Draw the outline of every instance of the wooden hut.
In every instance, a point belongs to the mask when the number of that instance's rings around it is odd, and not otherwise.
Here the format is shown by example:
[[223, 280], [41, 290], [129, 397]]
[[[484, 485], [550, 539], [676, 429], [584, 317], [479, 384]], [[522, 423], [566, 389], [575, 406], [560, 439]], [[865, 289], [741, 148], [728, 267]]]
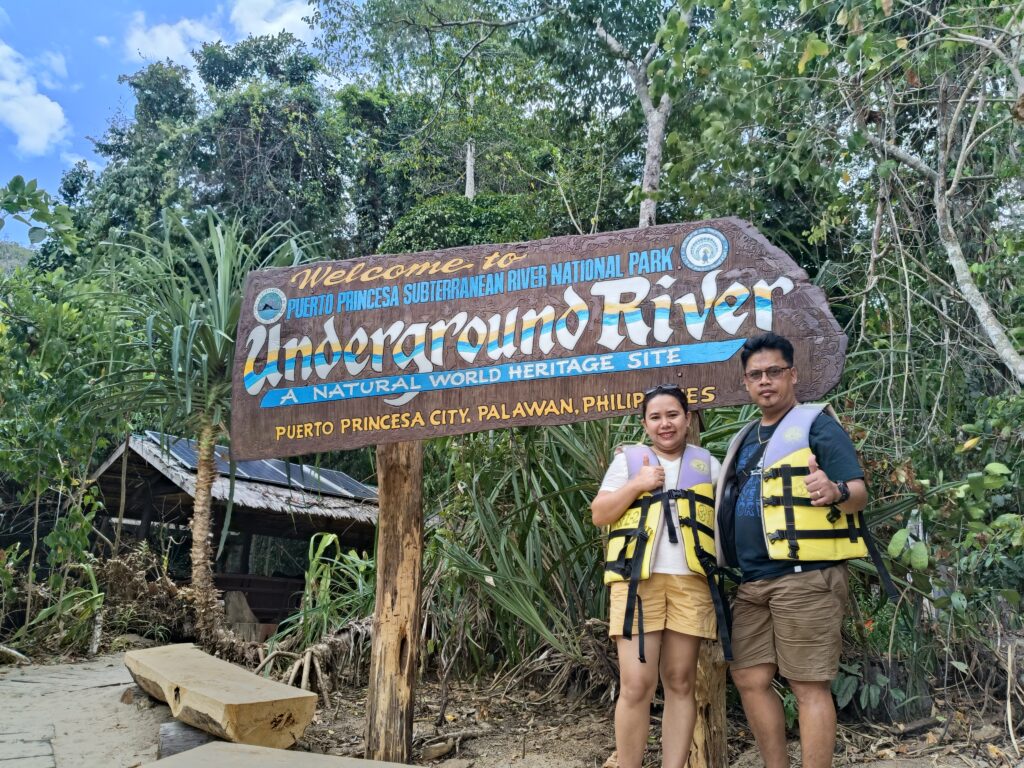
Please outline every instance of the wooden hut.
[[[303, 584], [299, 574], [253, 574], [250, 568], [255, 537], [308, 541], [317, 532], [337, 533], [343, 548], [372, 552], [377, 518], [377, 491], [339, 471], [279, 460], [241, 461], [236, 464], [232, 489], [228, 448], [216, 446], [218, 476], [212, 489], [215, 538], [222, 533], [230, 496], [233, 502], [229, 523], [229, 545], [215, 567], [215, 582], [221, 590], [242, 592], [260, 622], [276, 623], [293, 608]], [[96, 525], [110, 537], [120, 524], [123, 536], [152, 540], [158, 527], [181, 543], [186, 539], [194, 502], [197, 460], [194, 441], [149, 431], [123, 442], [92, 476], [103, 494], [105, 512]]]

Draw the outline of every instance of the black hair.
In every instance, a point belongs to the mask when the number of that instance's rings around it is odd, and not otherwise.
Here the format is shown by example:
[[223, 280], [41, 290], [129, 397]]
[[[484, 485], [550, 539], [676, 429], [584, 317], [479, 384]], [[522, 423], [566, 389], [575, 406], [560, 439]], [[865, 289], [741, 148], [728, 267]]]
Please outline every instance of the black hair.
[[662, 384], [645, 391], [641, 405], [640, 413], [642, 418], [646, 418], [646, 411], [649, 403], [654, 397], [662, 395], [668, 395], [676, 398], [680, 403], [685, 414], [689, 412], [689, 403], [686, 395], [678, 385], [674, 384]]
[[781, 353], [787, 365], [794, 366], [794, 351], [792, 343], [785, 337], [770, 332], [765, 334], [747, 339], [741, 347], [740, 357], [742, 366], [745, 370], [748, 359], [755, 353], [766, 350], [775, 350]]

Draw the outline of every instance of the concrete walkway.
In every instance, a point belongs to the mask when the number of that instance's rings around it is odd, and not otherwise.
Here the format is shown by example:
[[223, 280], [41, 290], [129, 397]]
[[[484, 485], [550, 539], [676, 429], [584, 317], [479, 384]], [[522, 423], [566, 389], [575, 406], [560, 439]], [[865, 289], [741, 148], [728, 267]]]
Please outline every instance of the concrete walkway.
[[0, 768], [130, 768], [156, 759], [159, 724], [171, 719], [169, 709], [163, 704], [141, 710], [137, 705], [121, 703], [120, 698], [125, 689], [134, 685], [123, 663], [123, 654], [115, 654], [80, 663], [46, 666], [0, 667]]

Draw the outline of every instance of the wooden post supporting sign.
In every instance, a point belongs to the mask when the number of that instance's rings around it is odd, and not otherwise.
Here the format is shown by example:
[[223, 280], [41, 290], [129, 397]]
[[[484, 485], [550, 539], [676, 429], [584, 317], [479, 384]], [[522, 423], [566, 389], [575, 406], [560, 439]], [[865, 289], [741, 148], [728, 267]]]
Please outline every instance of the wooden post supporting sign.
[[[725, 697], [726, 679], [726, 665], [721, 645], [717, 641], [703, 640], [700, 648], [695, 689], [696, 719], [688, 764], [689, 768], [728, 768]], [[688, 442], [700, 446], [700, 415], [696, 412], [691, 418]], [[663, 728], [671, 727], [670, 723], [663, 723]]]
[[376, 558], [376, 599], [367, 703], [365, 758], [403, 763], [411, 762], [415, 685], [418, 668], [419, 634], [421, 602], [423, 536], [422, 481], [422, 441], [412, 441], [378, 446], [379, 507]]

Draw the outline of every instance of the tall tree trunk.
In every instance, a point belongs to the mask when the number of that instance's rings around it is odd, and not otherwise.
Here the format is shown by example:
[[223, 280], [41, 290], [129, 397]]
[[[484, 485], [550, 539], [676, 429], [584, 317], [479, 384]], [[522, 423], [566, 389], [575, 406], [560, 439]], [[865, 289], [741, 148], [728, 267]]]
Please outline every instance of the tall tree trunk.
[[953, 270], [959, 290], [976, 315], [980, 325], [1002, 362], [1020, 384], [1024, 384], [1024, 359], [1016, 349], [1006, 333], [1002, 323], [993, 311], [988, 301], [974, 281], [953, 224], [944, 178], [940, 175], [934, 181], [934, 197], [935, 213], [939, 236], [946, 254], [947, 260]]
[[476, 191], [475, 180], [475, 168], [476, 150], [474, 138], [470, 138], [466, 141], [465, 148], [466, 157], [465, 170], [465, 197], [471, 200], [475, 198]]
[[672, 110], [672, 100], [667, 94], [663, 94], [657, 109], [653, 109], [648, 113], [645, 109], [645, 121], [647, 128], [647, 138], [641, 191], [643, 196], [640, 205], [639, 228], [655, 225], [657, 204], [656, 195], [660, 187], [660, 175], [666, 126]]
[[197, 620], [197, 632], [201, 642], [206, 643], [214, 638], [222, 623], [212, 574], [211, 523], [212, 486], [216, 476], [214, 448], [215, 444], [215, 431], [212, 425], [204, 424], [198, 437], [198, 454], [195, 497], [191, 524], [192, 540], [191, 554], [192, 566], [192, 580]]
[[[934, 167], [925, 162], [920, 156], [877, 135], [865, 125], [864, 117], [865, 111], [860, 104], [854, 101], [858, 108], [853, 115], [863, 135], [878, 152], [882, 159], [893, 158], [929, 181], [932, 185], [935, 217], [939, 238], [954, 274], [959, 291], [973, 311], [981, 327], [1001, 361], [1020, 384], [1024, 384], [1024, 357], [1017, 351], [987, 299], [974, 281], [953, 224], [950, 203], [951, 192], [955, 191], [960, 180], [960, 174], [971, 145], [963, 147], [950, 183], [946, 171], [950, 161], [949, 133], [957, 127], [952, 122], [956, 115], [950, 116], [946, 82], [941, 80], [938, 91], [935, 146], [937, 154]], [[1024, 88], [1024, 79], [1019, 87]]]
[[623, 64], [632, 84], [634, 92], [641, 106], [644, 116], [646, 131], [644, 170], [641, 182], [642, 201], [640, 206], [639, 227], [643, 228], [656, 223], [657, 202], [655, 198], [660, 186], [660, 176], [666, 126], [673, 107], [673, 98], [667, 93], [662, 93], [656, 106], [653, 101], [648, 73], [648, 67], [659, 51], [659, 43], [653, 43], [641, 60], [637, 61], [630, 56], [620, 42], [605, 29], [600, 18], [595, 23], [595, 31], [598, 37]]

